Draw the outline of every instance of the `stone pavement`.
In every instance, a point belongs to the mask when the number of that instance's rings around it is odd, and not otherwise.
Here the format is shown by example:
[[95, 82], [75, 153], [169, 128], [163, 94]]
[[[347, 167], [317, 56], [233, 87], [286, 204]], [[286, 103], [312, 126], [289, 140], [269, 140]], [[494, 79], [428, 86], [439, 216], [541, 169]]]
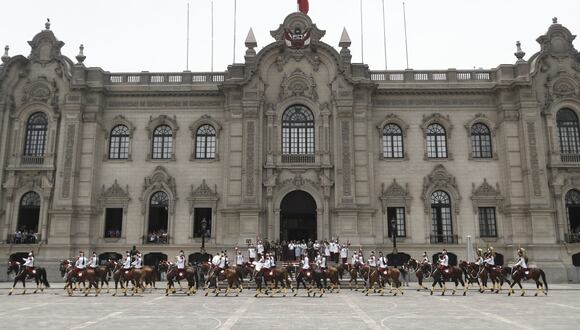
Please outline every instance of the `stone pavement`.
[[343, 290], [339, 293], [327, 293], [321, 298], [308, 298], [303, 290], [298, 297], [253, 297], [253, 291], [244, 291], [239, 297], [205, 296], [201, 293], [189, 297], [183, 294], [166, 297], [162, 290], [134, 296], [112, 296], [105, 293], [97, 297], [65, 296], [60, 282], [41, 294], [21, 294], [22, 289], [18, 288], [13, 296], [7, 296], [9, 283], [0, 283], [0, 326], [5, 329], [19, 329], [35, 327], [46, 329], [104, 329], [113, 327], [127, 329], [293, 329], [304, 328], [327, 329], [460, 329], [468, 326], [472, 329], [577, 329], [580, 318], [580, 285], [551, 285], [548, 296], [533, 297], [533, 286], [528, 282], [525, 297], [486, 293], [482, 294], [472, 290], [465, 296], [451, 296], [449, 291], [443, 298], [438, 291], [431, 297], [428, 292], [406, 289], [404, 296], [380, 295], [365, 296], [359, 292]]

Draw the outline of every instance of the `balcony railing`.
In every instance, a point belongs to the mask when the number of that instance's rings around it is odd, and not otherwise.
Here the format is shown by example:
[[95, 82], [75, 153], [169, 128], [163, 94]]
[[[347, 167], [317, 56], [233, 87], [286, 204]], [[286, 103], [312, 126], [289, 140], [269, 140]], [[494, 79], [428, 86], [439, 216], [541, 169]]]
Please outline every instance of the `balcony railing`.
[[158, 245], [165, 244], [169, 244], [169, 235], [167, 234], [162, 234], [160, 235], [152, 235], [144, 236], [143, 239], [143, 244], [149, 244], [153, 245], [157, 244]]
[[148, 84], [152, 85], [159, 84], [159, 85], [166, 84], [176, 85], [183, 84], [193, 84], [216, 83], [224, 82], [225, 74], [217, 72], [193, 72], [171, 73], [155, 73], [143, 72], [141, 73], [109, 73], [105, 75], [105, 84], [114, 85], [126, 84], [131, 85]]
[[479, 70], [475, 71], [459, 71], [455, 70], [439, 71], [421, 71], [408, 70], [404, 71], [371, 71], [371, 80], [375, 81], [399, 83], [404, 82], [415, 82], [419, 83], [430, 82], [462, 82], [473, 81], [482, 82], [493, 81], [495, 77], [495, 73], [492, 71]]
[[21, 233], [17, 234], [15, 233], [13, 234], [9, 234], [8, 233], [6, 242], [9, 244], [36, 244], [40, 242], [41, 238], [40, 234], [35, 234]]
[[560, 155], [562, 163], [580, 163], [580, 154], [562, 154]]
[[283, 154], [282, 157], [282, 162], [285, 163], [314, 163], [315, 161], [315, 155], [311, 154]]
[[456, 235], [437, 235], [431, 234], [430, 237], [430, 243], [433, 244], [458, 244], [458, 236]]
[[44, 163], [44, 157], [42, 156], [22, 156], [21, 159], [21, 164], [24, 165], [32, 166], [39, 165], [43, 165]]
[[569, 234], [565, 234], [565, 239], [566, 243], [580, 243], [580, 233], [567, 233]]

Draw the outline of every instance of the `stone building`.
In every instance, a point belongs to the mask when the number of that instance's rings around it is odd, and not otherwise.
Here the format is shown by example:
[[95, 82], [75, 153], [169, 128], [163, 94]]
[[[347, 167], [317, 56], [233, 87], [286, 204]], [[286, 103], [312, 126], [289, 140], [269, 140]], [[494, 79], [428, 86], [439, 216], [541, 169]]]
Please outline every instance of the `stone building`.
[[245, 62], [230, 65], [225, 72], [115, 73], [84, 65], [82, 46], [75, 62], [60, 53], [62, 45], [48, 25], [30, 41], [30, 56], [9, 56], [7, 47], [0, 69], [0, 240], [0, 259], [34, 249], [39, 263], [54, 270], [58, 259], [75, 255], [79, 250], [122, 253], [134, 245], [151, 259], [198, 251], [203, 242], [210, 253], [261, 239], [275, 240], [339, 238], [365, 250], [391, 251], [395, 229], [398, 251], [416, 257], [426, 250], [431, 256], [446, 248], [458, 258], [467, 258], [468, 235], [475, 247], [494, 247], [500, 262], [511, 263], [518, 247], [526, 248], [532, 263], [547, 270], [550, 281], [579, 281], [580, 243], [580, 56], [573, 45], [574, 35], [555, 20], [546, 33], [537, 39], [541, 50], [526, 60], [518, 44], [515, 63], [488, 70], [374, 71], [364, 64], [351, 62], [349, 34], [344, 30], [337, 49], [322, 40], [325, 34], [305, 15], [293, 12], [271, 34], [275, 41], [259, 50], [252, 31], [247, 35]]

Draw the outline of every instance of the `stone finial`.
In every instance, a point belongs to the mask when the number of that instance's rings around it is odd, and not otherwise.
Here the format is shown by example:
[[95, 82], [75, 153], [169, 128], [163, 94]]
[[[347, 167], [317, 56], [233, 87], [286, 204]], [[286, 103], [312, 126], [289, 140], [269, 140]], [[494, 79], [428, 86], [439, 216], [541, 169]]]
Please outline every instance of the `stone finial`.
[[558, 24], [558, 18], [557, 17], [553, 17], [552, 20], [553, 24]]
[[523, 60], [523, 58], [526, 54], [521, 48], [521, 42], [519, 41], [517, 41], [516, 44], [517, 49], [515, 54], [514, 52], [514, 54], [518, 60], [517, 59], [517, 63], [525, 62], [525, 60]]
[[343, 48], [347, 48], [351, 46], [351, 40], [345, 27], [344, 26], [343, 30], [339, 43], [339, 47]]
[[257, 42], [252, 28], [251, 27], [246, 38], [245, 43], [246, 47], [251, 49], [257, 47]]
[[84, 54], [84, 46], [82, 43], [79, 47], [79, 53], [76, 57], [78, 64], [83, 64], [83, 63], [86, 58], [86, 56]]
[[46, 30], [50, 30], [50, 24], [51, 26], [50, 20], [51, 19], [47, 18], [47, 22], [45, 24], [45, 28]]
[[2, 55], [1, 59], [3, 63], [7, 63], [9, 61], [10, 57], [8, 51], [9, 53], [9, 47], [7, 44], [5, 47], [5, 51], [3, 57]]

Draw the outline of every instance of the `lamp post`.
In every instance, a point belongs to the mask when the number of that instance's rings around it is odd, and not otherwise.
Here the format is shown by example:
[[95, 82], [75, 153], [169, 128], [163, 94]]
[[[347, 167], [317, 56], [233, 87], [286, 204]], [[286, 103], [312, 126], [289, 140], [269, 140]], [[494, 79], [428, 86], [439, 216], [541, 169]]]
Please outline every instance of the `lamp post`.
[[393, 242], [393, 254], [397, 254], [398, 253], [397, 250], [396, 239], [397, 235], [396, 228], [397, 221], [396, 217], [393, 217], [391, 221], [391, 230]]
[[207, 220], [206, 218], [202, 218], [201, 222], [202, 236], [202, 241], [201, 250], [204, 254], [205, 252], [205, 239], [207, 227]]

